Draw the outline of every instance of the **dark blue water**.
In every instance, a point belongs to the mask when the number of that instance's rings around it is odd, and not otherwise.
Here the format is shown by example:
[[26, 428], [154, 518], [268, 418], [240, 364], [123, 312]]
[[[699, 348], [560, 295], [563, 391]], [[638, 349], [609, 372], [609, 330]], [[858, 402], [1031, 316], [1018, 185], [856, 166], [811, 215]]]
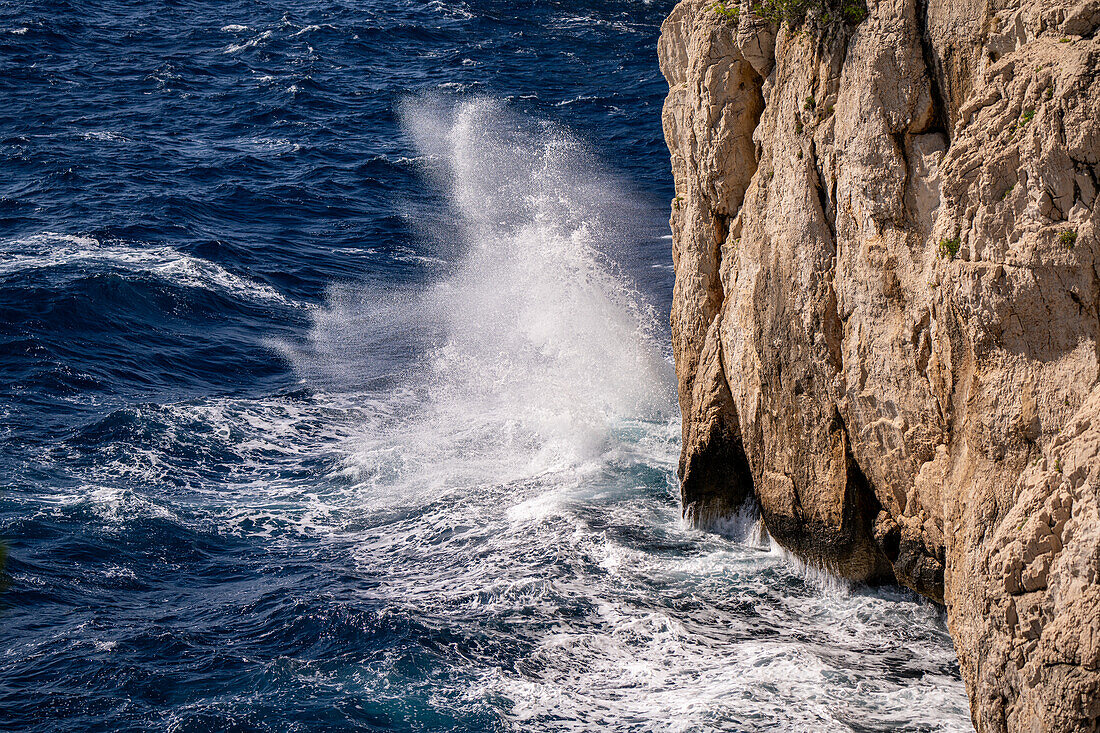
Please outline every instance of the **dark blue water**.
[[678, 419], [666, 342], [672, 271], [666, 220], [672, 184], [659, 121], [665, 87], [654, 57], [659, 25], [673, 3], [629, 1], [143, 2], [8, 2], [0, 7], [0, 535], [8, 548], [0, 602], [0, 730], [362, 730], [965, 730], [966, 702], [938, 612], [907, 594], [840, 587], [794, 563], [746, 526], [706, 535], [680, 525], [674, 474]]

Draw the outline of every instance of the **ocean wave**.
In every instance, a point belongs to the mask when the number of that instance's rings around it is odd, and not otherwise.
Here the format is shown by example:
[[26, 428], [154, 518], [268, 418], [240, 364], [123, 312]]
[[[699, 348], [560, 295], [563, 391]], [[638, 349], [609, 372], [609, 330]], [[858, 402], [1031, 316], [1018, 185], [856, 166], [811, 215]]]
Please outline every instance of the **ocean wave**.
[[224, 49], [224, 54], [235, 54], [247, 49], [255, 47], [262, 44], [269, 39], [273, 37], [274, 31], [268, 30], [261, 33], [255, 37], [243, 43], [237, 44], [231, 44]]
[[306, 306], [287, 298], [272, 287], [232, 273], [216, 263], [181, 253], [170, 247], [162, 245], [141, 246], [129, 243], [105, 241], [86, 236], [45, 232], [35, 235], [1, 242], [0, 278], [8, 278], [38, 270], [53, 270], [65, 272], [71, 277], [83, 276], [95, 271], [120, 272], [156, 278], [176, 287], [201, 289], [224, 294], [241, 300], [265, 302], [287, 307], [301, 308]]
[[440, 0], [430, 0], [428, 6], [435, 12], [460, 20], [467, 20], [472, 19], [474, 15], [465, 2], [456, 2]]
[[[308, 342], [286, 352], [304, 380], [386, 404], [343, 441], [328, 479], [343, 488], [315, 499], [310, 517], [320, 524], [346, 519], [330, 540], [348, 544], [357, 570], [378, 582], [372, 593], [397, 611], [460, 630], [455, 644], [477, 647], [476, 660], [459, 665], [471, 677], [468, 705], [493, 700], [507, 730], [583, 731], [595, 725], [618, 730], [845, 730], [867, 723], [889, 729], [963, 731], [967, 716], [941, 621], [934, 609], [908, 596], [841, 584], [794, 562], [769, 540], [751, 512], [709, 534], [684, 525], [677, 508], [675, 476], [677, 433], [670, 368], [650, 334], [653, 317], [602, 251], [618, 236], [609, 211], [620, 207], [620, 193], [577, 142], [553, 126], [514, 118], [495, 102], [474, 99], [451, 106], [415, 100], [404, 109], [405, 124], [453, 210], [447, 234], [464, 241], [465, 253], [451, 271], [407, 293], [345, 292], [317, 314]], [[908, 679], [862, 674], [866, 665], [908, 666]], [[385, 375], [393, 378], [376, 393], [362, 386]]]
[[130, 139], [117, 132], [106, 130], [95, 130], [82, 133], [82, 138], [86, 140], [95, 141], [122, 142], [131, 142]]

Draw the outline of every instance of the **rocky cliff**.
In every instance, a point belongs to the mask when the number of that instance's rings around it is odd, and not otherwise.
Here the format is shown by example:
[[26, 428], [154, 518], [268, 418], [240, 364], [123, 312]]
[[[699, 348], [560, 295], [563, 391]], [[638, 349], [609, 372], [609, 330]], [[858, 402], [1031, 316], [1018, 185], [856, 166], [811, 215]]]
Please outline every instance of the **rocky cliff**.
[[755, 3], [683, 0], [665, 22], [658, 52], [670, 88], [663, 119], [677, 189], [671, 215], [676, 273], [672, 326], [683, 423], [682, 490], [685, 516], [701, 524], [752, 502], [777, 542], [807, 560], [854, 580], [901, 583], [945, 606], [978, 731], [1072, 731], [1100, 729], [1100, 157], [1100, 0], [872, 0], [866, 5], [803, 0]]

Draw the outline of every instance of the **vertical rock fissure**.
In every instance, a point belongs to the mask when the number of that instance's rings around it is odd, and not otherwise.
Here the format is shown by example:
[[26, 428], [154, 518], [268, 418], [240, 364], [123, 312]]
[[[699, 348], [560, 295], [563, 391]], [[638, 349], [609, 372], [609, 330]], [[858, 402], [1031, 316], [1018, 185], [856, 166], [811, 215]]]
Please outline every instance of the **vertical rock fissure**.
[[835, 256], [837, 234], [836, 229], [836, 217], [835, 206], [830, 196], [831, 190], [828, 186], [825, 176], [817, 156], [816, 143], [811, 140], [810, 145], [810, 153], [811, 163], [817, 175], [817, 192], [823, 218], [828, 227], [832, 242], [831, 242]]
[[941, 85], [942, 70], [937, 59], [930, 32], [928, 19], [930, 0], [919, 0], [916, 15], [920, 37], [921, 48], [929, 84], [933, 110], [930, 124], [926, 129], [910, 131], [914, 134], [937, 133], [943, 134], [949, 148], [952, 140], [951, 124]]
[[[674, 301], [690, 307], [672, 311], [672, 327], [683, 422], [683, 447], [679, 466], [683, 515], [692, 524], [705, 525], [739, 510], [753, 497], [753, 480], [743, 440], [740, 421], [724, 365], [722, 322], [727, 292], [723, 278], [729, 276], [729, 238], [737, 236], [738, 216], [760, 163], [753, 135], [761, 123], [764, 107], [762, 70], [772, 63], [771, 30], [761, 26], [754, 35], [707, 9], [686, 4], [678, 6], [667, 23], [659, 49], [663, 69], [677, 101], [666, 103], [663, 121], [672, 152], [677, 195], [673, 205], [672, 228], [683, 254], [678, 260]], [[682, 47], [669, 41], [675, 36], [683, 45], [701, 44], [697, 64], [685, 68]], [[690, 74], [696, 83], [684, 84]]]
[[865, 566], [859, 574], [864, 582], [879, 584], [896, 582], [891, 563], [880, 543], [872, 541], [874, 524], [883, 508], [871, 483], [857, 461], [852, 450], [852, 443], [847, 426], [838, 408], [834, 406], [834, 423], [842, 434], [845, 448], [847, 479], [842, 513], [840, 542], [838, 545], [846, 547], [848, 556], [845, 561], [848, 577], [853, 575], [853, 558], [861, 558]]

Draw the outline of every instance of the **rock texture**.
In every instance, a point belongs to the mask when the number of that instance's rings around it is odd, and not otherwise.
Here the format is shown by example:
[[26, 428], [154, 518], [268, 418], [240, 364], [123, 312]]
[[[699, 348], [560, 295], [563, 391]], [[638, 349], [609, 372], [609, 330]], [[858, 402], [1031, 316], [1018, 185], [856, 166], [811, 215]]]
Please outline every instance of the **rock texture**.
[[754, 501], [776, 541], [810, 561], [855, 580], [902, 583], [945, 605], [978, 731], [1071, 731], [1100, 729], [1100, 64], [1100, 0], [871, 0], [864, 20], [846, 24], [812, 17], [793, 26], [760, 19], [748, 3], [683, 0], [665, 22], [658, 52], [670, 88], [663, 119], [678, 193], [672, 207], [676, 277], [672, 323], [684, 438], [681, 468], [684, 515], [701, 524]]

